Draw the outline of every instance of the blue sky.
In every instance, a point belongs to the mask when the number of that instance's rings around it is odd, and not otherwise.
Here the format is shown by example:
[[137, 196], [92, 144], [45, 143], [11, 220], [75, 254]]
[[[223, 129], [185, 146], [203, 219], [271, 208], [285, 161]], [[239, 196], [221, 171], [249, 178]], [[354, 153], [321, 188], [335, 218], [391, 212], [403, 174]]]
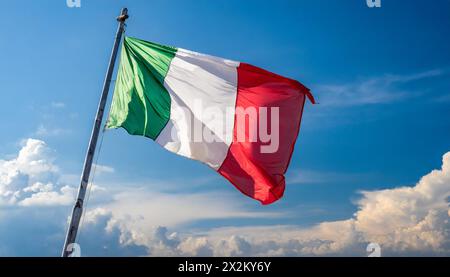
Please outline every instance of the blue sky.
[[[363, 227], [366, 213], [384, 203], [415, 203], [400, 187], [414, 187], [421, 178], [443, 165], [442, 157], [450, 148], [450, 1], [382, 1], [382, 8], [368, 8], [365, 0], [331, 1], [131, 1], [81, 0], [81, 8], [67, 8], [65, 0], [31, 1], [3, 1], [2, 5], [9, 11], [1, 16], [6, 26], [1, 29], [0, 59], [1, 109], [0, 163], [2, 176], [1, 193], [14, 186], [21, 188], [31, 186], [30, 182], [51, 183], [53, 187], [45, 197], [63, 197], [52, 204], [20, 204], [0, 199], [0, 255], [59, 255], [67, 216], [72, 204], [61, 187], [76, 188], [116, 28], [115, 17], [123, 6], [129, 7], [126, 35], [253, 64], [300, 81], [310, 88], [320, 104], [306, 106], [299, 137], [287, 176], [288, 183], [284, 199], [267, 207], [240, 194], [237, 190], [206, 166], [169, 153], [149, 139], [127, 135], [123, 130], [106, 131], [98, 163], [98, 172], [88, 209], [92, 213], [79, 237], [84, 255], [175, 255], [180, 254], [219, 255], [259, 254], [312, 255], [365, 255], [365, 242], [377, 238], [392, 255], [428, 254], [449, 255], [449, 236], [434, 244], [425, 236], [414, 244], [401, 248], [406, 242], [393, 240], [390, 234], [372, 234]], [[305, 245], [314, 232], [324, 235], [313, 239], [332, 240], [324, 229], [330, 221], [357, 230], [357, 243], [351, 240], [341, 248], [327, 245], [328, 252], [300, 250], [282, 241], [292, 235]], [[401, 210], [405, 218], [419, 218], [392, 227], [392, 233], [418, 225], [436, 212], [438, 220], [444, 220], [450, 186], [449, 173], [442, 169], [443, 190], [438, 190], [444, 199], [429, 201], [430, 208]], [[259, 228], [269, 233], [276, 227], [280, 235], [279, 247], [265, 253], [262, 238], [252, 237]], [[226, 241], [230, 252], [216, 252], [217, 241]], [[447, 235], [449, 224], [443, 223], [430, 229]], [[35, 153], [21, 165], [20, 149]], [[23, 239], [34, 229], [35, 237]], [[380, 218], [373, 229], [384, 224]], [[100, 243], [91, 237], [103, 237]], [[441, 203], [440, 209], [431, 203]], [[35, 170], [36, 163], [44, 166]], [[383, 196], [390, 199], [378, 202]]]

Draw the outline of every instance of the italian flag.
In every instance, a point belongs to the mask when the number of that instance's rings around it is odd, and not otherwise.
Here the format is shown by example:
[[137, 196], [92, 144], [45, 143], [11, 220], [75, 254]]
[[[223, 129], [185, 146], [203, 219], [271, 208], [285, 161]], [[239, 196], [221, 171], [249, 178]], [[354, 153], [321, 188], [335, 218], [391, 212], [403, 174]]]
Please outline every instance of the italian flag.
[[[179, 155], [204, 163], [227, 179], [244, 194], [258, 200], [263, 204], [269, 204], [281, 198], [285, 189], [285, 173], [289, 164], [299, 130], [304, 104], [307, 96], [314, 104], [314, 99], [307, 88], [297, 81], [283, 77], [248, 64], [198, 53], [183, 49], [166, 46], [129, 37], [125, 37], [122, 49], [119, 69], [109, 116], [106, 128], [124, 128], [129, 134], [144, 136], [152, 139], [166, 149]], [[255, 127], [266, 130], [264, 137]], [[269, 133], [272, 141], [267, 140]]]

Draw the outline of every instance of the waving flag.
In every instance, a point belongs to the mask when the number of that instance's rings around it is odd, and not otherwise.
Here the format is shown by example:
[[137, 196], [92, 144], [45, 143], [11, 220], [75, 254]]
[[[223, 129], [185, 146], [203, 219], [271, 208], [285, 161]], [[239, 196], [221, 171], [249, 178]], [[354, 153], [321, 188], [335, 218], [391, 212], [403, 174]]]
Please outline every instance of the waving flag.
[[111, 108], [106, 128], [124, 128], [129, 134], [149, 137], [168, 150], [179, 155], [203, 162], [226, 178], [243, 193], [268, 205], [282, 197], [285, 187], [285, 175], [299, 130], [304, 104], [307, 96], [314, 104], [314, 100], [308, 89], [297, 81], [280, 76], [251, 65], [132, 38], [126, 36], [122, 49], [120, 65]]

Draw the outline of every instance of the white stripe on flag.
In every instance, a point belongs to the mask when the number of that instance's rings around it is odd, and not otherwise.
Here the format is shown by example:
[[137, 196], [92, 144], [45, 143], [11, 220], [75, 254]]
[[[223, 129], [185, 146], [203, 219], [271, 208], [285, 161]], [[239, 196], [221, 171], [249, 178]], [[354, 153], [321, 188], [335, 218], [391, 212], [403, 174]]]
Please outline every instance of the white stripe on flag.
[[[219, 169], [227, 154], [229, 147], [233, 140], [234, 114], [237, 90], [237, 68], [240, 63], [182, 49], [179, 49], [171, 63], [168, 73], [165, 79], [165, 86], [170, 95], [171, 105], [170, 120], [155, 141], [171, 152], [206, 163], [215, 170]], [[201, 131], [206, 129], [214, 135], [214, 141], [205, 141]], [[209, 108], [209, 112], [204, 110]]]

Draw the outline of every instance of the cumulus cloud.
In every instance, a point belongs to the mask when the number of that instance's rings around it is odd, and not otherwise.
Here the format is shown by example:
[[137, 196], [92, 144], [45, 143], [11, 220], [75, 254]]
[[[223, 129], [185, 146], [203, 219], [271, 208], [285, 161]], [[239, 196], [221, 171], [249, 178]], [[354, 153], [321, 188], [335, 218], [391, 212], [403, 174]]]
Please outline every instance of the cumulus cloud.
[[40, 205], [67, 205], [73, 201], [75, 192], [73, 188], [60, 185], [58, 181], [59, 173], [59, 169], [55, 164], [52, 150], [43, 141], [34, 139], [28, 139], [23, 142], [22, 147], [16, 157], [8, 160], [0, 160], [0, 205], [21, 205], [25, 206]]
[[[116, 229], [120, 234], [120, 244], [145, 246], [148, 255], [165, 256], [179, 255], [188, 256], [299, 256], [322, 255], [365, 255], [365, 246], [372, 241], [381, 245], [382, 251], [385, 255], [416, 255], [420, 254], [437, 255], [450, 255], [450, 245], [449, 201], [450, 193], [450, 152], [443, 156], [442, 168], [431, 172], [423, 177], [415, 186], [372, 191], [363, 191], [361, 199], [357, 202], [358, 210], [350, 219], [331, 222], [323, 222], [313, 227], [285, 226], [236, 226], [190, 231], [186, 229], [178, 233], [169, 230], [177, 229], [178, 224], [151, 215], [164, 203], [156, 203], [154, 207], [149, 207], [139, 200], [140, 205], [128, 206], [119, 201], [116, 208], [108, 207], [95, 212], [101, 215], [109, 232]], [[173, 199], [162, 199], [174, 204], [174, 207], [186, 209], [186, 214], [181, 213], [181, 218], [186, 215], [203, 214], [204, 218], [213, 217], [220, 217], [220, 213], [214, 212], [214, 208], [208, 211], [195, 209], [195, 199], [173, 197]], [[155, 222], [171, 227], [155, 227]], [[235, 211], [228, 214], [238, 216], [239, 212]], [[148, 200], [148, 196], [142, 195]], [[218, 202], [213, 199], [212, 203]]]
[[[374, 242], [380, 244], [383, 255], [450, 255], [450, 224], [449, 220], [450, 178], [450, 152], [443, 156], [442, 167], [422, 177], [415, 185], [374, 191], [362, 191], [360, 199], [356, 202], [357, 212], [346, 220], [324, 222], [311, 226], [283, 225], [248, 225], [247, 219], [258, 219], [287, 217], [289, 213], [254, 210], [234, 200], [233, 196], [219, 191], [199, 192], [183, 192], [165, 191], [147, 186], [111, 187], [93, 186], [94, 198], [85, 216], [79, 235], [83, 255], [106, 255], [199, 256], [365, 256], [367, 243]], [[15, 157], [0, 161], [0, 217], [4, 226], [16, 226], [12, 228], [0, 229], [0, 237], [9, 237], [11, 243], [2, 242], [1, 255], [9, 255], [21, 247], [22, 239], [14, 239], [17, 234], [35, 234], [30, 232], [39, 221], [41, 231], [37, 240], [31, 236], [27, 244], [39, 243], [39, 247], [47, 247], [46, 251], [37, 249], [19, 253], [58, 255], [64, 235], [71, 204], [75, 195], [75, 188], [64, 185], [63, 179], [68, 177], [55, 165], [54, 154], [42, 140], [27, 139]], [[217, 219], [222, 223], [217, 227], [207, 227], [202, 223]], [[55, 210], [51, 205], [61, 205]], [[240, 225], [236, 225], [236, 219], [240, 219]]]
[[365, 234], [368, 239], [381, 242], [395, 249], [418, 251], [429, 249], [437, 251], [449, 251], [450, 228], [449, 217], [450, 177], [450, 151], [443, 156], [443, 162], [441, 170], [434, 170], [425, 176], [413, 187], [406, 187], [369, 192], [362, 192], [364, 197], [359, 202], [360, 209], [355, 215], [357, 220], [355, 223], [356, 229]]
[[[186, 193], [180, 194], [164, 193], [141, 188], [132, 188], [128, 187], [127, 191], [115, 194], [113, 202], [106, 204], [102, 204], [86, 213], [86, 224], [93, 224], [99, 220], [103, 221], [107, 218], [104, 229], [108, 234], [118, 229], [120, 233], [119, 242], [124, 245], [131, 245], [150, 246], [149, 252], [170, 255], [172, 250], [163, 248], [167, 243], [174, 248], [179, 242], [177, 237], [174, 233], [166, 235], [167, 227], [174, 229], [179, 228], [184, 229], [183, 226], [190, 223], [214, 219], [249, 218], [273, 218], [282, 216], [282, 213], [252, 212], [237, 204], [231, 207], [232, 199], [226, 194], [213, 192], [209, 193]], [[159, 251], [154, 251], [155, 246]]]

